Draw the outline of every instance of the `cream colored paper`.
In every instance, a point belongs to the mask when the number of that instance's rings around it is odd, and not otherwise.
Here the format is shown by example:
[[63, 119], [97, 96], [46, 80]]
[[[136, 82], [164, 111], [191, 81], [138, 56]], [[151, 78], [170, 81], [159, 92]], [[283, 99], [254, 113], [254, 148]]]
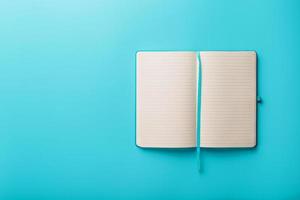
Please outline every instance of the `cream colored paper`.
[[202, 78], [201, 91], [202, 89], [201, 102], [201, 128], [200, 135], [201, 147], [252, 147], [256, 145], [256, 53], [252, 51], [242, 51], [240, 52], [201, 52]]
[[[139, 52], [137, 55], [137, 65], [136, 122], [136, 145], [143, 147], [157, 147], [174, 148], [195, 147], [196, 143], [196, 131], [197, 57], [196, 52]], [[231, 52], [214, 52], [201, 52], [202, 81], [201, 86], [201, 108], [200, 139], [201, 147], [253, 147], [256, 143], [256, 53], [251, 51]]]
[[137, 75], [136, 112], [136, 145], [143, 147], [159, 147], [172, 148], [195, 147], [196, 107], [196, 75], [197, 61], [195, 52], [139, 52], [137, 55], [137, 67], [136, 71]]

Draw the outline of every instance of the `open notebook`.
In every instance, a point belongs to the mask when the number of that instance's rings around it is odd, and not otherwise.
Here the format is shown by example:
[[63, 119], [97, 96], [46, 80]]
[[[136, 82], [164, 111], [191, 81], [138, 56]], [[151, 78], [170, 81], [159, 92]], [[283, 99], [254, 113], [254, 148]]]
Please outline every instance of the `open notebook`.
[[238, 147], [255, 147], [256, 141], [256, 53], [252, 51], [203, 51], [199, 52], [138, 52], [136, 56], [136, 144], [141, 147], [181, 148], [196, 147], [197, 141], [197, 126], [200, 133], [200, 147], [207, 147], [225, 148]]

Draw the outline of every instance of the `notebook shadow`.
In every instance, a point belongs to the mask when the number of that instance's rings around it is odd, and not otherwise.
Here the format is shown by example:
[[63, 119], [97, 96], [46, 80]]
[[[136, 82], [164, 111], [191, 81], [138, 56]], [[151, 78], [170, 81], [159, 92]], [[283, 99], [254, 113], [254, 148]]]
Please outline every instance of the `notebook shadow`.
[[138, 148], [142, 151], [146, 153], [152, 154], [156, 154], [172, 156], [179, 157], [190, 155], [191, 155], [191, 153], [195, 152], [195, 148]]

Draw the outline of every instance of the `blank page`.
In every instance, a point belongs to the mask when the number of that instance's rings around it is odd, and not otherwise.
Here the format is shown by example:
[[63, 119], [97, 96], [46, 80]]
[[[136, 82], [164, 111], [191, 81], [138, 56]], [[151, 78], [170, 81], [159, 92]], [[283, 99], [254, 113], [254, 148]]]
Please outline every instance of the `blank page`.
[[200, 135], [201, 147], [252, 147], [256, 145], [256, 53], [252, 51], [243, 51], [239, 52], [200, 52], [202, 70], [201, 103], [201, 128]]
[[157, 147], [172, 148], [195, 147], [196, 141], [196, 96], [197, 64], [197, 57], [195, 52], [140, 52], [137, 54], [136, 67], [136, 84], [137, 89], [136, 94], [136, 144], [141, 147]]

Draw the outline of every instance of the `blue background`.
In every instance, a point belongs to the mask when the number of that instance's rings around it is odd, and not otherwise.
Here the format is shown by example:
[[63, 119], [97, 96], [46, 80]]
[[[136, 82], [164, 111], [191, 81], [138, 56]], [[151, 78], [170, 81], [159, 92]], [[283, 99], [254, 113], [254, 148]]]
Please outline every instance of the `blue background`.
[[[300, 77], [300, 1], [282, 0], [265, 1], [257, 0], [246, 1], [230, 0], [226, 1], [216, 0], [187, 1], [161, 0], [142, 1], [136, 0], [121, 1], [37, 0], [1, 0], [0, 5], [0, 199], [67, 199], [132, 198], [203, 199], [300, 199]], [[265, 101], [259, 107], [258, 130], [258, 145], [255, 149], [239, 150], [203, 150], [202, 156], [204, 168], [202, 174], [197, 173], [195, 150], [146, 150], [135, 147], [135, 54], [136, 50], [256, 50], [258, 54], [259, 93]]]

